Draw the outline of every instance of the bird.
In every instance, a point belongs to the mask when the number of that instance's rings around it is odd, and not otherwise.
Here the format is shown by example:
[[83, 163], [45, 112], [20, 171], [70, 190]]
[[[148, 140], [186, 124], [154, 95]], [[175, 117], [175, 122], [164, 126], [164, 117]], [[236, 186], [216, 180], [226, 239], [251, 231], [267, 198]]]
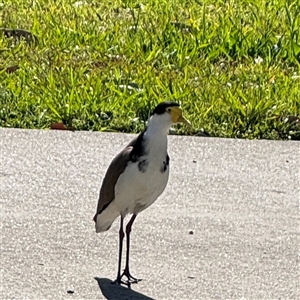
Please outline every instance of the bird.
[[[116, 219], [120, 216], [119, 241], [119, 251], [117, 277], [112, 283], [123, 284], [129, 287], [133, 283], [138, 283], [141, 279], [136, 278], [131, 275], [129, 267], [130, 237], [132, 226], [138, 214], [150, 206], [163, 192], [167, 184], [169, 176], [169, 158], [167, 146], [168, 142], [167, 136], [171, 126], [177, 123], [182, 123], [191, 126], [190, 122], [183, 117], [182, 109], [177, 102], [169, 101], [165, 101], [157, 105], [152, 112], [145, 129], [135, 138], [113, 159], [108, 168], [104, 177], [100, 190], [97, 208], [94, 218], [96, 233], [104, 232], [108, 230]], [[124, 234], [124, 217], [129, 214], [133, 214], [126, 226], [126, 257], [125, 268], [121, 275], [121, 264]], [[128, 280], [122, 280], [125, 276]]]

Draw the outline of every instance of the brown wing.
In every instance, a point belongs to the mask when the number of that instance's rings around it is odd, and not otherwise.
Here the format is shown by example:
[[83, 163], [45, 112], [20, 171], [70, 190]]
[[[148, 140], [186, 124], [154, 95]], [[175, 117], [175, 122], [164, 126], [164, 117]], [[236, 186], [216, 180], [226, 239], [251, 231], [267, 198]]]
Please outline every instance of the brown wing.
[[99, 214], [112, 202], [115, 196], [115, 185], [119, 177], [124, 171], [131, 157], [132, 150], [136, 144], [137, 138], [135, 138], [132, 142], [115, 157], [108, 168], [102, 183], [98, 202], [97, 211], [94, 217], [94, 221], [96, 222], [97, 216]]

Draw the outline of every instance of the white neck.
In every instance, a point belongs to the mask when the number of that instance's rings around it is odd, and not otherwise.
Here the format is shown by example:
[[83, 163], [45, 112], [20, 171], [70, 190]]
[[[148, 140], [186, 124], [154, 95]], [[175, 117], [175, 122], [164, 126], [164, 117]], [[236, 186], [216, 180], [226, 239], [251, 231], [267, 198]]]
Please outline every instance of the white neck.
[[166, 118], [162, 116], [153, 115], [150, 119], [146, 130], [144, 134], [146, 150], [150, 156], [159, 156], [154, 158], [161, 160], [161, 157], [165, 158], [167, 151], [167, 135], [169, 130], [172, 125], [172, 123], [169, 118]]
[[168, 133], [171, 126], [173, 125], [170, 119], [168, 118], [163, 117], [165, 116], [153, 115], [149, 120], [145, 134], [149, 137], [154, 136], [163, 135], [167, 136]]

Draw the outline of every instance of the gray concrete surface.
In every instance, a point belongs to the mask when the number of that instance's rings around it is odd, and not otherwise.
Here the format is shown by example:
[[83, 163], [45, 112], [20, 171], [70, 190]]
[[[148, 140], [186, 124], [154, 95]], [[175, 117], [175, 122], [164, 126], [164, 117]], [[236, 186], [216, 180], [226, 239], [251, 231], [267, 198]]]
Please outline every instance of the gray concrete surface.
[[132, 237], [131, 268], [132, 274], [144, 280], [130, 289], [110, 284], [110, 279], [115, 279], [117, 266], [118, 221], [104, 234], [95, 234], [92, 218], [95, 210], [102, 177], [111, 159], [133, 136], [121, 134], [0, 129], [1, 151], [1, 291], [1, 299], [299, 299], [299, 169], [300, 163], [299, 142], [277, 141], [257, 141], [169, 136], [169, 152], [171, 159], [171, 176], [167, 189], [154, 205], [139, 215], [133, 228]]

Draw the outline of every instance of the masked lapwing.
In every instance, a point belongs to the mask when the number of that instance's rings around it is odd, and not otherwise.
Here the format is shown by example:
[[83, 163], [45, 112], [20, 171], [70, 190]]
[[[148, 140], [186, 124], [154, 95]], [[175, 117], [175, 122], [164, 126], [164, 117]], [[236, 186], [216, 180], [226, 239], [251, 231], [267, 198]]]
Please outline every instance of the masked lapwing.
[[[119, 253], [117, 277], [114, 282], [120, 284], [125, 284], [129, 287], [131, 283], [136, 283], [140, 280], [130, 275], [129, 266], [130, 234], [132, 225], [138, 214], [151, 205], [161, 194], [164, 190], [167, 184], [169, 176], [169, 158], [167, 150], [167, 135], [171, 126], [177, 123], [183, 123], [190, 126], [190, 123], [183, 117], [181, 108], [178, 103], [172, 102], [163, 102], [155, 107], [149, 120], [146, 129], [141, 133], [114, 158], [109, 167], [103, 180], [98, 201], [97, 211], [94, 217], [96, 233], [107, 231], [111, 226], [115, 219], [120, 215], [119, 244]], [[124, 236], [123, 223], [124, 219], [127, 214], [133, 214], [126, 226], [126, 239], [127, 244], [125, 269], [121, 275], [121, 264], [123, 240]], [[124, 276], [127, 277], [127, 281], [122, 280]]]

